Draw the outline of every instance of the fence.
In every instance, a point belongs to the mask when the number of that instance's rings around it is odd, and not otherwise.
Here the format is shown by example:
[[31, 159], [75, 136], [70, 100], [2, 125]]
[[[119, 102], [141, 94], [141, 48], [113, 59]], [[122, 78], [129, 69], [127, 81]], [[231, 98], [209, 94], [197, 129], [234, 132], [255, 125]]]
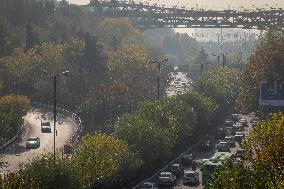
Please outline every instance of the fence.
[[[83, 131], [82, 127], [82, 123], [81, 119], [77, 114], [61, 108], [57, 108], [58, 113], [60, 114], [59, 117], [63, 115], [63, 117], [71, 117], [74, 121], [75, 119], [75, 131], [71, 138], [69, 142], [74, 146], [75, 146], [78, 144]], [[32, 102], [33, 107], [31, 111], [34, 112], [32, 111], [36, 112], [38, 109], [45, 110], [47, 115], [50, 116], [52, 115], [53, 107], [54, 106], [52, 106], [37, 102]], [[12, 144], [20, 137], [25, 127], [25, 124], [23, 124], [20, 129], [14, 137], [7, 141], [4, 145], [0, 146], [0, 153], [2, 153]]]
[[[56, 109], [59, 114], [58, 116], [59, 120], [62, 119], [69, 117], [73, 119], [75, 122], [75, 131], [70, 140], [69, 141], [71, 145], [75, 146], [78, 144], [81, 137], [83, 133], [82, 121], [80, 117], [75, 113], [71, 112], [66, 109], [65, 109], [58, 107]], [[33, 108], [32, 112], [33, 111], [37, 111], [37, 109], [40, 109], [47, 112], [46, 115], [50, 117], [54, 116], [53, 115], [53, 106], [38, 102], [32, 102]]]
[[23, 124], [20, 129], [14, 137], [6, 142], [5, 144], [0, 147], [0, 153], [4, 152], [8, 146], [15, 142], [21, 135], [25, 127], [25, 124]]

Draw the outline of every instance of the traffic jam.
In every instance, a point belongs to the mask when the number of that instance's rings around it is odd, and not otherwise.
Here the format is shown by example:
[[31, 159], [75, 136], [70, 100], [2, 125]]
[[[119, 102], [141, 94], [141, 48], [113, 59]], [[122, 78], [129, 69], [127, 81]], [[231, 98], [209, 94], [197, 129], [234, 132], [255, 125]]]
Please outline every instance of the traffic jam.
[[256, 124], [260, 119], [253, 114], [246, 116], [239, 114], [233, 114], [227, 118], [222, 125], [218, 127], [212, 136], [207, 136], [192, 148], [190, 148], [179, 156], [169, 164], [161, 170], [154, 176], [142, 182], [138, 188], [145, 189], [156, 188], [204, 188], [211, 178], [213, 173], [221, 166], [226, 165], [238, 166], [241, 161], [245, 161], [244, 148], [243, 150], [242, 142], [248, 134], [250, 129], [253, 129]]

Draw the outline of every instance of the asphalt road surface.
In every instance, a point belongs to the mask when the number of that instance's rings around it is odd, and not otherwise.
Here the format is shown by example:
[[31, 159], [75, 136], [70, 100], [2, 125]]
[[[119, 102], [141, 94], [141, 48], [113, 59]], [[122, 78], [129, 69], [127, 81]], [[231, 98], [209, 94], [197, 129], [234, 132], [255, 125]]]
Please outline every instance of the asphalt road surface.
[[[26, 123], [26, 127], [20, 139], [13, 145], [3, 154], [0, 154], [0, 162], [2, 162], [2, 166], [0, 166], [0, 172], [4, 173], [13, 172], [17, 170], [24, 164], [30, 162], [34, 158], [38, 157], [42, 154], [53, 152], [53, 134], [54, 130], [53, 125], [53, 121], [46, 118], [46, 116], [39, 112], [29, 112], [24, 118], [24, 122]], [[70, 139], [75, 131], [76, 122], [71, 118], [65, 118], [63, 121], [57, 122], [56, 126], [57, 130], [56, 143], [56, 149], [58, 149], [58, 153], [60, 153], [61, 149]], [[26, 149], [26, 140], [30, 137], [40, 137], [40, 147], [37, 149]], [[41, 133], [41, 119], [44, 119], [46, 121], [50, 121], [52, 126], [52, 133]]]
[[[198, 185], [194, 185], [188, 186], [190, 185], [185, 186], [183, 185], [182, 178], [178, 178], [176, 184], [172, 187], [156, 187], [154, 188], [161, 189], [173, 189], [171, 188], [178, 189], [202, 189], [205, 187], [203, 186], [202, 185], [202, 174], [200, 168], [201, 167], [197, 167], [196, 171], [200, 172], [199, 173], [199, 181], [200, 181]], [[217, 141], [215, 141], [215, 145], [213, 149], [210, 151], [204, 151], [202, 152], [197, 149], [192, 149], [194, 150], [190, 152], [197, 156], [196, 157], [197, 161], [201, 162], [202, 159], [208, 159], [213, 156], [216, 151], [217, 153]], [[250, 121], [252, 117], [250, 116], [245, 116], [245, 118], [248, 122], [249, 127], [245, 127], [244, 126], [245, 130], [244, 132], [246, 136], [249, 134], [249, 130], [252, 128], [250, 122]], [[240, 146], [236, 141], [236, 146], [233, 148], [231, 148], [231, 152], [235, 154], [238, 148], [240, 148]], [[185, 170], [192, 170], [192, 169], [189, 165], [188, 167], [184, 167]]]

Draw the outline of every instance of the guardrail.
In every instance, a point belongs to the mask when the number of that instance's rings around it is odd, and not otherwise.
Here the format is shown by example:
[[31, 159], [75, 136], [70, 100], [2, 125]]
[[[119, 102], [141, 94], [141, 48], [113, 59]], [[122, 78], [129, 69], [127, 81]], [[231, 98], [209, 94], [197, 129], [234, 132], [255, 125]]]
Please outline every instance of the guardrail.
[[20, 129], [14, 137], [8, 141], [3, 145], [0, 147], [0, 153], [4, 152], [6, 148], [18, 139], [22, 133], [22, 132], [25, 127], [25, 122], [21, 127]]
[[173, 160], [161, 169], [158, 171], [152, 176], [151, 177], [144, 180], [138, 183], [138, 184], [131, 188], [134, 189], [139, 189], [144, 182], [154, 182], [155, 180], [155, 178], [157, 178], [159, 174], [167, 169], [168, 169], [169, 165], [171, 165], [175, 163], [178, 163], [183, 155], [189, 152], [200, 144], [205, 138], [201, 138], [198, 142], [194, 144], [187, 149]]
[[[69, 110], [58, 107], [56, 107], [57, 112], [66, 117], [71, 117], [74, 121], [75, 119], [75, 131], [70, 140], [69, 141], [70, 144], [74, 146], [75, 146], [78, 144], [83, 132], [82, 120], [81, 119], [76, 113], [72, 112], [69, 111]], [[53, 115], [52, 110], [53, 112], [53, 106], [38, 102], [32, 102], [33, 108], [33, 110], [41, 108], [47, 109], [49, 112], [51, 117]], [[59, 118], [60, 120], [60, 115]]]

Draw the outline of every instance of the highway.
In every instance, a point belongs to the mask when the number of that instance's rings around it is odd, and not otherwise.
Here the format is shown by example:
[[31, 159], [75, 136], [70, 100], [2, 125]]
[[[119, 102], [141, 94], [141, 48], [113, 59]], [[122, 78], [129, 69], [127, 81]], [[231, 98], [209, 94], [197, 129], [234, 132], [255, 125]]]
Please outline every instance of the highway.
[[[54, 130], [53, 125], [53, 121], [48, 118], [42, 113], [37, 111], [35, 112], [29, 112], [24, 118], [24, 122], [26, 126], [24, 131], [20, 139], [8, 149], [4, 154], [0, 154], [0, 162], [2, 162], [2, 166], [0, 166], [0, 172], [4, 173], [13, 172], [19, 169], [22, 165], [32, 161], [32, 159], [44, 154], [53, 152], [53, 134]], [[68, 117], [60, 120], [63, 120], [56, 123], [57, 128], [56, 149], [59, 149], [63, 147], [63, 145], [69, 141], [75, 131], [76, 121]], [[40, 147], [37, 149], [26, 149], [25, 145], [26, 141], [30, 137], [40, 137]], [[41, 119], [46, 121], [50, 121], [52, 126], [52, 133], [41, 133]]]
[[[160, 187], [156, 186], [155, 189], [202, 189], [205, 187], [203, 186], [202, 185], [202, 174], [200, 168], [200, 166], [198, 166], [196, 170], [197, 171], [199, 172], [199, 183], [200, 184], [188, 186], [190, 185], [185, 186], [184, 187], [182, 178], [178, 178], [176, 183], [174, 186], [170, 187]], [[201, 162], [202, 159], [208, 159], [213, 156], [216, 151], [217, 153], [217, 146], [218, 142], [217, 140], [213, 140], [214, 144], [214, 146], [212, 150], [210, 151], [200, 151], [199, 152], [198, 147], [194, 148], [190, 151], [188, 151], [196, 156], [196, 158], [197, 162]], [[246, 121], [247, 119], [248, 125], [250, 127], [244, 127], [244, 132], [246, 136], [249, 134], [249, 131], [252, 127], [250, 123], [250, 121], [252, 117], [250, 116], [245, 116]], [[232, 153], [234, 153], [234, 155], [239, 147], [240, 149], [240, 145], [236, 142], [235, 143], [236, 146], [234, 148], [230, 148]], [[190, 166], [186, 166], [188, 167], [184, 167], [185, 170], [192, 170]], [[155, 179], [150, 181], [155, 182], [156, 182], [158, 178], [154, 178]]]

